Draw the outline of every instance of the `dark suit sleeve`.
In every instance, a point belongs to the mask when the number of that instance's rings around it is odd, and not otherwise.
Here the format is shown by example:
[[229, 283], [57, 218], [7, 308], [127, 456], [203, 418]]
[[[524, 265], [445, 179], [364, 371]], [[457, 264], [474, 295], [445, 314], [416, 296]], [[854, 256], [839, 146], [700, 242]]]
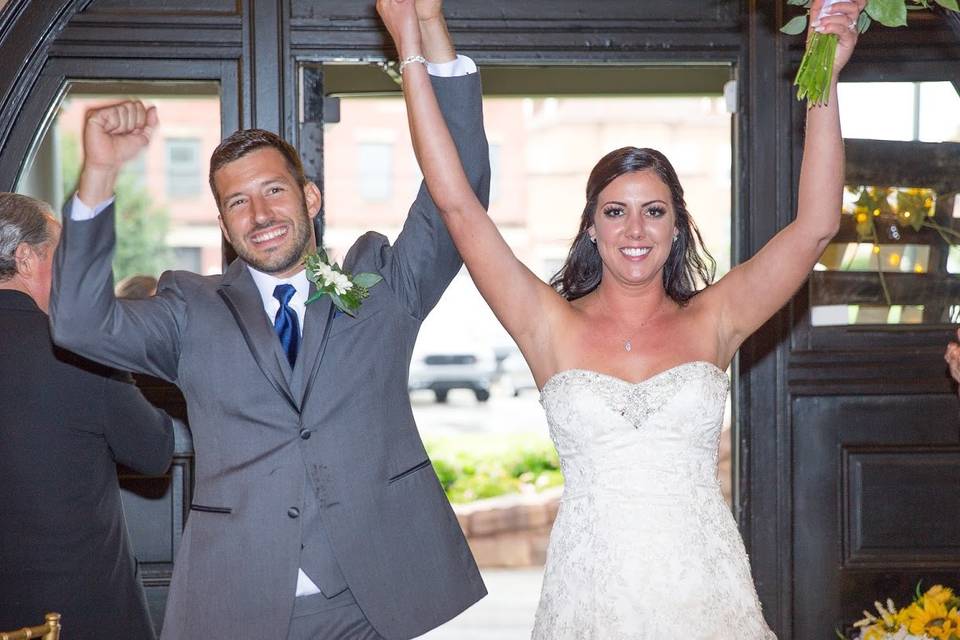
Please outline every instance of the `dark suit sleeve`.
[[185, 306], [174, 273], [168, 272], [161, 277], [157, 295], [147, 300], [117, 300], [114, 295], [112, 260], [115, 243], [114, 209], [113, 204], [91, 220], [78, 221], [70, 220], [69, 201], [63, 214], [63, 229], [55, 257], [50, 309], [52, 335], [56, 343], [86, 357], [120, 370], [146, 373], [176, 383], [180, 348], [180, 324], [185, 318]]
[[127, 374], [102, 378], [100, 410], [102, 431], [115, 461], [145, 475], [161, 475], [168, 469], [174, 450], [174, 433], [172, 420], [167, 414], [151, 405], [142, 395]]
[[[462, 266], [462, 261], [425, 185], [421, 184], [419, 193], [409, 212], [405, 223], [393, 247], [383, 247], [382, 254], [384, 265], [382, 272], [388, 284], [406, 305], [409, 313], [422, 320], [435, 305], [450, 282]], [[480, 73], [450, 78], [431, 77], [439, 104], [456, 145], [469, 182], [484, 207], [488, 205], [490, 176], [489, 151], [483, 124]]]

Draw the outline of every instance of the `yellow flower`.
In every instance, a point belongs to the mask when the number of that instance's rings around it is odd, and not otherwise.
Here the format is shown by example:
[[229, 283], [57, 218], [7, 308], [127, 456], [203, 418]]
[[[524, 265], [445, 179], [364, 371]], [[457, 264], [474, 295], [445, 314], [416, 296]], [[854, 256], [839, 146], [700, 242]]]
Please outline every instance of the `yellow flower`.
[[866, 632], [863, 637], [863, 640], [885, 640], [887, 636], [887, 632], [882, 628], [878, 626], [874, 625], [866, 630]]
[[941, 585], [934, 585], [924, 594], [923, 599], [931, 599], [939, 604], [944, 604], [952, 598], [953, 594], [952, 590]]
[[921, 635], [927, 630], [929, 625], [933, 622], [938, 621], [947, 617], [947, 611], [945, 607], [942, 603], [936, 602], [936, 596], [928, 598], [926, 595], [919, 601], [914, 603], [907, 607], [908, 619], [907, 626], [910, 633], [916, 635]]

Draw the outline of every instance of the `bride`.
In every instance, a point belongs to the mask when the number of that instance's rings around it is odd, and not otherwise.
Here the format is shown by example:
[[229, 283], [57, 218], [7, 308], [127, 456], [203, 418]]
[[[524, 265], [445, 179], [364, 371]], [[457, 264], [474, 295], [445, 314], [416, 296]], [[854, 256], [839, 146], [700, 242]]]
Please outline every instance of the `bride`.
[[[378, 9], [405, 63], [403, 83], [414, 147], [428, 187], [478, 289], [522, 351], [534, 375], [565, 476], [565, 491], [549, 544], [541, 599], [533, 632], [534, 639], [765, 639], [774, 637], [763, 619], [744, 547], [716, 480], [717, 450], [728, 381], [724, 372], [742, 342], [791, 298], [839, 228], [843, 182], [843, 150], [837, 103], [837, 73], [847, 63], [858, 37], [853, 27], [867, 0], [837, 3], [816, 29], [839, 36], [829, 106], [809, 108], [796, 218], [751, 259], [708, 287], [711, 273], [674, 169], [660, 152], [626, 146], [601, 158], [589, 177], [579, 233], [552, 288], [536, 278], [512, 253], [472, 192], [437, 104], [424, 66], [416, 62], [421, 50], [413, 0], [378, 0]], [[810, 15], [818, 15], [822, 0], [815, 0]]]

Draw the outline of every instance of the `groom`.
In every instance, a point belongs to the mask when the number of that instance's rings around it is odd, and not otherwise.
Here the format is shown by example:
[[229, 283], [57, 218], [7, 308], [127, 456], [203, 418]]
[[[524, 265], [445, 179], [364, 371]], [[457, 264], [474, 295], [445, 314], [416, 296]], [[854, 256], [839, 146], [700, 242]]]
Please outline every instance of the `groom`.
[[[318, 187], [305, 179], [298, 153], [277, 136], [261, 130], [239, 131], [222, 142], [211, 158], [210, 182], [220, 213], [221, 229], [240, 257], [220, 276], [203, 277], [187, 272], [165, 272], [153, 299], [121, 301], [114, 298], [110, 262], [115, 240], [113, 194], [118, 171], [147, 145], [158, 120], [155, 110], [131, 100], [89, 112], [84, 131], [84, 164], [76, 196], [66, 206], [62, 239], [56, 256], [52, 316], [55, 341], [80, 353], [116, 367], [153, 374], [178, 385], [186, 397], [196, 453], [196, 484], [168, 598], [162, 638], [402, 639], [417, 636], [455, 616], [486, 593], [482, 580], [418, 435], [407, 393], [407, 369], [419, 326], [462, 264], [426, 188], [422, 188], [394, 245], [375, 232], [362, 235], [346, 255], [344, 270], [381, 275], [354, 317], [336, 311], [328, 296], [305, 306], [312, 291], [301, 262], [316, 247], [312, 222], [322, 202]], [[438, 0], [416, 0], [428, 69], [475, 191], [486, 202], [489, 170], [478, 73], [472, 61], [454, 54]]]

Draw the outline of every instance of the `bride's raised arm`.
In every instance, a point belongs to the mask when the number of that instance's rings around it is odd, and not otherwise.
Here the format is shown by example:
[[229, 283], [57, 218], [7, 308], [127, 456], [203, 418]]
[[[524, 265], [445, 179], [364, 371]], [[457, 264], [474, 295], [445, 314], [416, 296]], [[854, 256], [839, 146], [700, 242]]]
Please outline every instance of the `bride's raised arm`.
[[[428, 189], [477, 287], [500, 321], [524, 353], [539, 383], [553, 373], [554, 365], [549, 361], [553, 350], [548, 348], [550, 329], [562, 314], [569, 312], [567, 303], [556, 292], [527, 269], [513, 254], [471, 189], [462, 167], [461, 162], [436, 100], [428, 74], [423, 64], [409, 62], [403, 66], [403, 88], [414, 149]], [[422, 53], [419, 30], [412, 0], [378, 0], [377, 8], [395, 44], [401, 60], [411, 60]]]
[[[833, 15], [820, 19], [820, 32], [838, 35], [839, 39], [828, 105], [808, 108], [803, 158], [799, 186], [797, 214], [795, 220], [780, 232], [751, 259], [733, 270], [703, 294], [718, 304], [722, 357], [729, 360], [743, 341], [787, 302], [802, 284], [839, 228], [844, 180], [844, 155], [839, 116], [837, 92], [838, 73], [848, 61], [857, 41], [856, 21], [867, 0], [833, 4]], [[824, 0], [814, 0], [810, 15], [817, 16]]]

